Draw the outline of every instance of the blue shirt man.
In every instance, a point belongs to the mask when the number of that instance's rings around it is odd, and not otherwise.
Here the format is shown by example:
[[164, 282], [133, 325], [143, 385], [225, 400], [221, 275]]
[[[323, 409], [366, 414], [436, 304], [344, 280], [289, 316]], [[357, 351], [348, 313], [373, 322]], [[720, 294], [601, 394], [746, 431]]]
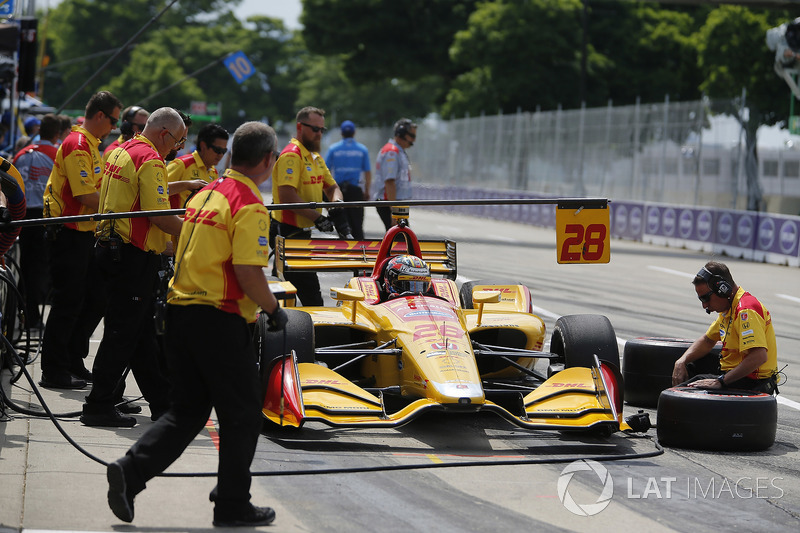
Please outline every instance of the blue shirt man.
[[[344, 201], [364, 201], [364, 191], [369, 191], [371, 183], [371, 168], [368, 149], [362, 144], [357, 142], [354, 138], [356, 128], [354, 123], [348, 119], [341, 123], [341, 132], [343, 139], [330, 147], [325, 157], [325, 162], [343, 193]], [[363, 227], [364, 212], [363, 208], [346, 208], [345, 210], [353, 237], [358, 240], [364, 240]], [[364, 176], [363, 189], [361, 181], [362, 171]]]

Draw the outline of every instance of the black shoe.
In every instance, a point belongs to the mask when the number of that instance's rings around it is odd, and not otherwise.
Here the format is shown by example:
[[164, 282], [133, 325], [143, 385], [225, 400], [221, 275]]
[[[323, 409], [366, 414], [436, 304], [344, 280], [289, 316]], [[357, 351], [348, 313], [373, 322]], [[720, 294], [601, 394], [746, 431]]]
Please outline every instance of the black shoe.
[[134, 504], [133, 497], [128, 494], [128, 491], [123, 468], [118, 462], [113, 462], [108, 465], [107, 470], [107, 478], [109, 485], [107, 496], [109, 506], [116, 517], [125, 522], [130, 523], [134, 517]]
[[82, 379], [88, 382], [93, 382], [93, 377], [92, 372], [87, 369], [82, 365], [72, 369], [69, 372], [77, 378]]
[[124, 414], [138, 414], [142, 412], [142, 407], [138, 405], [132, 403], [126, 402], [122, 402], [116, 406], [119, 411]]
[[113, 407], [109, 410], [104, 410], [93, 412], [88, 412], [84, 403], [83, 413], [80, 417], [80, 422], [87, 426], [106, 427], [131, 427], [135, 426], [137, 422], [135, 417], [125, 416], [117, 409]]
[[54, 389], [84, 389], [87, 385], [87, 381], [76, 377], [68, 373], [66, 374], [47, 375], [43, 374], [39, 383], [42, 387]]
[[218, 514], [215, 508], [213, 524], [216, 527], [252, 527], [268, 525], [274, 520], [276, 515], [274, 509], [267, 507], [258, 507], [250, 505], [249, 510], [237, 516], [227, 516]]

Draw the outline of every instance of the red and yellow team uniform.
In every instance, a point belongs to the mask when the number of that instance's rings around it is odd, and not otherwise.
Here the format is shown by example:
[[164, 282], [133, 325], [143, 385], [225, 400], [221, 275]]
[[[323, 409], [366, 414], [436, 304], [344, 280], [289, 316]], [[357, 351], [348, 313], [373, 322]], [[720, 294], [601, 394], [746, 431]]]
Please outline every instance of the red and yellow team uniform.
[[[101, 213], [163, 210], [170, 208], [167, 190], [166, 168], [163, 159], [149, 140], [145, 136], [138, 135], [124, 143], [110, 155], [106, 164], [100, 195]], [[130, 243], [142, 250], [160, 253], [165, 250], [168, 235], [161, 231], [146, 217], [103, 220], [97, 225], [97, 235], [102, 238], [108, 238], [112, 229], [126, 242]]]
[[[177, 158], [170, 162], [167, 167], [168, 182], [187, 181], [199, 179], [209, 183], [215, 180], [219, 177], [216, 167], [207, 167], [200, 156], [199, 152], [195, 150], [192, 154], [187, 154]], [[172, 209], [184, 208], [188, 199], [191, 195], [193, 191], [185, 191], [170, 196], [170, 201]]]
[[111, 152], [118, 147], [125, 141], [124, 137], [121, 135], [109, 145], [105, 149], [102, 156], [103, 164], [105, 165]]
[[249, 178], [228, 168], [222, 178], [201, 189], [188, 203], [175, 262], [175, 274], [171, 283], [168, 301], [174, 305], [209, 305], [226, 312], [238, 314], [251, 323], [256, 320], [257, 305], [244, 293], [235, 275], [233, 265], [251, 265], [267, 267], [269, 255], [268, 237], [269, 227], [269, 215], [258, 188]]
[[740, 287], [733, 300], [731, 308], [728, 312], [718, 315], [717, 319], [708, 329], [706, 336], [715, 341], [723, 341], [723, 346], [721, 352], [721, 371], [727, 372], [738, 366], [746, 355], [742, 353], [753, 348], [765, 347], [768, 355], [767, 361], [746, 377], [753, 379], [767, 379], [777, 372], [777, 356], [776, 339], [770, 314], [760, 301]]
[[[278, 187], [287, 185], [296, 189], [299, 196], [306, 202], [323, 202], [323, 190], [336, 183], [325, 163], [324, 158], [318, 153], [308, 151], [298, 140], [293, 138], [289, 144], [283, 150], [274, 166], [272, 176], [272, 186], [273, 202], [278, 203]], [[314, 226], [314, 221], [303, 216], [297, 215], [293, 210], [277, 210], [272, 212], [273, 219], [300, 228], [310, 228]], [[319, 207], [318, 212], [323, 212]]]
[[[80, 126], [74, 126], [58, 150], [53, 168], [45, 188], [43, 213], [45, 217], [57, 217], [94, 214], [94, 210], [83, 205], [75, 197], [96, 192], [100, 186], [103, 166], [99, 149], [100, 139], [96, 138], [87, 130]], [[80, 231], [95, 231], [96, 222], [91, 221], [64, 223], [65, 227]]]

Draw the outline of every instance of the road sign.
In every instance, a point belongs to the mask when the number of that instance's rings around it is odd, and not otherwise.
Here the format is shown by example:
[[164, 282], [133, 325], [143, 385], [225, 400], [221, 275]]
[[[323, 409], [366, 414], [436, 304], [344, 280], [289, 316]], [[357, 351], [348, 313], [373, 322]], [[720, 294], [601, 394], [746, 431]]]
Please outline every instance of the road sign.
[[253, 65], [242, 50], [232, 54], [225, 59], [223, 62], [239, 85], [245, 81], [255, 73], [255, 69]]
[[7, 17], [12, 15], [14, 11], [15, 4], [15, 0], [0, 0], [0, 17]]

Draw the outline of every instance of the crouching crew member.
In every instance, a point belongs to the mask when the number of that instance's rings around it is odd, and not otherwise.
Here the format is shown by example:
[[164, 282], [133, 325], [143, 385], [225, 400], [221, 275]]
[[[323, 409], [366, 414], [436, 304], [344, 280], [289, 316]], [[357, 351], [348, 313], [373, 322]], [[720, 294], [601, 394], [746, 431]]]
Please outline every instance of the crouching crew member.
[[199, 191], [188, 203], [176, 257], [175, 273], [170, 286], [167, 314], [167, 359], [173, 387], [172, 403], [168, 411], [130, 448], [125, 456], [108, 466], [108, 504], [119, 519], [132, 522], [134, 514], [134, 496], [145, 488], [146, 482], [166, 469], [205, 426], [213, 406], [219, 419], [220, 433], [218, 483], [210, 495], [215, 504], [213, 525], [221, 527], [267, 525], [275, 518], [275, 512], [267, 507], [256, 507], [250, 503], [251, 465], [261, 426], [261, 398], [256, 358], [248, 323], [255, 321], [258, 306], [269, 315], [270, 330], [284, 329], [287, 316], [271, 292], [262, 268], [268, 265], [268, 245], [269, 217], [258, 188], [270, 176], [275, 160], [276, 135], [270, 127], [258, 122], [246, 122], [235, 131], [232, 143], [232, 165], [224, 175]]
[[[771, 394], [777, 391], [777, 356], [776, 339], [770, 314], [760, 301], [735, 283], [726, 264], [711, 261], [707, 263], [698, 273], [692, 281], [698, 297], [707, 313], [718, 312], [718, 317], [705, 334], [697, 339], [675, 363], [672, 379], [674, 385], [680, 384], [711, 389], [727, 388], [752, 390]], [[722, 375], [701, 374], [687, 381], [688, 374], [686, 364], [705, 356], [719, 340], [723, 342], [720, 359]]]

